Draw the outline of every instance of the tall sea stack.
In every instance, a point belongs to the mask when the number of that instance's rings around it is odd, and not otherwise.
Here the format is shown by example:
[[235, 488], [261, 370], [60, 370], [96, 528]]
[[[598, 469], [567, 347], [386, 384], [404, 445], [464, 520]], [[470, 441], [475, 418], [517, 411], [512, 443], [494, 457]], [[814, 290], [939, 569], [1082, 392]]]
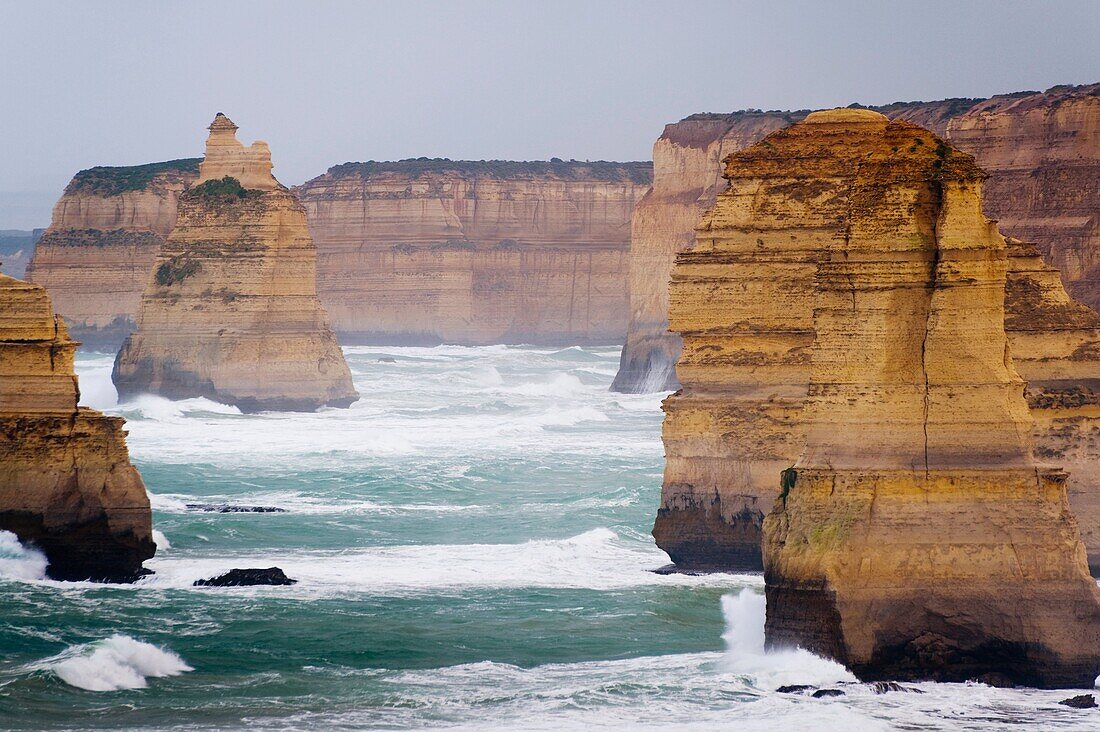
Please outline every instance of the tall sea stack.
[[[745, 337], [719, 355], [763, 376], [754, 392], [758, 418], [766, 421], [773, 395], [804, 428], [793, 432], [801, 455], [791, 468], [772, 475], [778, 498], [764, 525], [764, 567], [768, 608], [765, 634], [771, 648], [796, 644], [844, 663], [863, 679], [934, 679], [957, 682], [996, 671], [1021, 684], [1044, 687], [1091, 686], [1100, 668], [1100, 592], [1088, 573], [1085, 550], [1066, 496], [1064, 472], [1034, 465], [1030, 436], [1032, 422], [1005, 332], [1005, 290], [1008, 265], [1005, 241], [981, 212], [981, 185], [986, 176], [969, 156], [955, 151], [930, 132], [867, 110], [836, 110], [814, 114], [729, 159], [727, 173], [736, 183], [707, 218], [711, 227], [721, 223], [721, 251], [711, 258], [751, 271], [742, 282], [749, 291], [768, 281], [772, 297], [746, 297], [729, 326]], [[798, 309], [789, 298], [804, 287]], [[808, 389], [797, 393], [808, 368]]]
[[0, 529], [14, 533], [23, 542], [41, 548], [48, 560], [47, 573], [54, 579], [129, 582], [145, 573], [141, 563], [154, 555], [150, 503], [140, 476], [129, 460], [122, 419], [77, 406], [79, 393], [72, 360], [78, 344], [70, 339], [64, 321], [54, 313], [44, 288], [0, 274]]
[[205, 397], [237, 406], [245, 411], [280, 410], [308, 411], [324, 406], [348, 406], [358, 398], [347, 366], [316, 293], [316, 253], [301, 204], [272, 176], [270, 151], [263, 141], [246, 148], [236, 138], [237, 126], [219, 112], [211, 126], [205, 154], [196, 183], [179, 197], [177, 222], [160, 251], [143, 293], [135, 331], [125, 342], [116, 359], [113, 379], [121, 397], [146, 392], [173, 398]]

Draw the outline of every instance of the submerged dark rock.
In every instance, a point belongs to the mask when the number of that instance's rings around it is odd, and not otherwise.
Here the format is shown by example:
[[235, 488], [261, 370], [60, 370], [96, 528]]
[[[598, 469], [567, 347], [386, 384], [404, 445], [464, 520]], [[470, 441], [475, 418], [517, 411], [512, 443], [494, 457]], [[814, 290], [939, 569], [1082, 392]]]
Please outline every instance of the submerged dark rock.
[[870, 685], [873, 692], [877, 694], [883, 694], [891, 692], [898, 692], [922, 694], [925, 693], [919, 689], [903, 686], [897, 682], [889, 681], [876, 681]]
[[1093, 694], [1083, 694], [1065, 699], [1058, 703], [1071, 708], [1082, 709], [1097, 708], [1098, 705]]
[[997, 688], [1015, 688], [1016, 684], [1011, 677], [1005, 674], [996, 672], [987, 672], [973, 679], [975, 682], [985, 684]]
[[230, 513], [282, 513], [287, 512], [286, 509], [270, 506], [253, 506], [225, 504], [187, 503], [186, 508], [191, 510], [207, 512]]
[[776, 693], [801, 693], [814, 688], [812, 685], [784, 685], [776, 689]]
[[212, 578], [196, 580], [192, 586], [203, 586], [226, 587], [266, 585], [291, 585], [296, 584], [297, 580], [289, 578], [285, 575], [284, 571], [277, 567], [272, 567], [264, 569], [256, 568], [239, 569], [235, 568], [224, 574]]
[[844, 691], [837, 689], [819, 689], [811, 695], [815, 698], [837, 697], [845, 695]]

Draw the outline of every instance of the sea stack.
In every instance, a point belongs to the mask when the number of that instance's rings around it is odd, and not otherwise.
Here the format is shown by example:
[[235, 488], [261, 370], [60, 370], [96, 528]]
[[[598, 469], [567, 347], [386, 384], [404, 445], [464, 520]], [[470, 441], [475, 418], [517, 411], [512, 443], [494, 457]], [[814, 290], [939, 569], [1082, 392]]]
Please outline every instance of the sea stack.
[[767, 603], [766, 635], [770, 647], [799, 645], [847, 664], [861, 679], [928, 679], [962, 681], [996, 671], [1018, 684], [1042, 687], [1091, 687], [1100, 669], [1100, 591], [1088, 573], [1085, 549], [1067, 499], [1064, 472], [1035, 466], [1030, 441], [1032, 421], [1006, 337], [1004, 298], [1007, 268], [1006, 242], [981, 212], [982, 172], [972, 160], [924, 129], [867, 110], [822, 111], [730, 158], [726, 173], [737, 184], [720, 197], [709, 223], [723, 222], [723, 249], [777, 264], [778, 287], [797, 279], [806, 282], [811, 320], [785, 328], [770, 304], [748, 304], [733, 327], [754, 332], [759, 350], [787, 356], [761, 360], [761, 372], [782, 375], [785, 362], [808, 360], [810, 377], [801, 420], [806, 424], [800, 458], [774, 481], [780, 494], [764, 524], [764, 562]]
[[[778, 493], [774, 476], [800, 457], [806, 432], [801, 410], [809, 389], [815, 267], [831, 240], [807, 235], [807, 222], [798, 217], [812, 199], [799, 189], [801, 200], [785, 201], [776, 194], [757, 200], [758, 178], [738, 179], [742, 168], [734, 155], [724, 173], [731, 183], [699, 225], [697, 246], [678, 257], [669, 285], [672, 332], [660, 343], [685, 343], [676, 369], [684, 389], [666, 402], [665, 440], [667, 457], [662, 503], [654, 526], [655, 539], [681, 569], [760, 572], [762, 524]], [[1100, 404], [1100, 316], [1067, 294], [1058, 271], [1047, 264], [1034, 244], [1008, 240], [1008, 275], [1004, 290], [1005, 328], [1015, 367], [1027, 383], [1026, 396], [1034, 423], [1034, 454], [1039, 465], [1066, 469], [1071, 509], [1077, 517], [1093, 570], [1100, 571]], [[757, 223], [771, 216], [775, 232], [789, 222], [788, 245], [771, 250], [753, 240], [747, 249], [742, 240], [747, 216]], [[775, 175], [793, 187], [802, 179], [777, 168]], [[914, 110], [893, 108], [890, 113], [914, 114]], [[769, 310], [755, 300], [775, 305]]]
[[173, 398], [206, 397], [251, 412], [270, 410], [309, 411], [325, 406], [346, 407], [358, 399], [347, 366], [316, 293], [316, 253], [301, 204], [271, 175], [271, 157], [267, 144], [258, 140], [247, 148], [236, 139], [237, 126], [220, 112], [213, 121], [197, 181], [179, 197], [177, 221], [160, 251], [143, 293], [136, 330], [125, 342], [116, 359], [113, 377], [121, 398], [145, 392]]
[[154, 555], [150, 503], [140, 476], [129, 460], [122, 419], [77, 406], [80, 395], [72, 361], [78, 343], [70, 339], [64, 321], [53, 313], [49, 297], [43, 287], [0, 275], [0, 529], [14, 533], [23, 543], [40, 548], [48, 558], [47, 574], [54, 579], [128, 582], [147, 573], [141, 563]]

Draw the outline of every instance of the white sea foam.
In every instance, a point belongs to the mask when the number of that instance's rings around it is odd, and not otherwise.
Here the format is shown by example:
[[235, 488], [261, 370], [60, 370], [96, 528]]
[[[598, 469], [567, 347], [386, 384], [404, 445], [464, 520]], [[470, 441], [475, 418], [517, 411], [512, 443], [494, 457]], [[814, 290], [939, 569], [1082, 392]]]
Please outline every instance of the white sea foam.
[[754, 686], [772, 689], [789, 684], [809, 684], [818, 686], [846, 681], [853, 682], [857, 680], [843, 665], [822, 658], [802, 649], [765, 652], [765, 636], [764, 631], [766, 604], [764, 595], [752, 589], [743, 589], [738, 595], [723, 595], [721, 602], [727, 630], [722, 636], [728, 648], [722, 665], [727, 671], [750, 677]]
[[157, 547], [157, 552], [162, 553], [171, 549], [171, 545], [165, 534], [159, 530], [153, 528], [152, 533], [153, 539]]
[[175, 676], [193, 669], [175, 653], [121, 634], [117, 634], [100, 641], [72, 647], [57, 656], [45, 660], [39, 665], [48, 668], [61, 679], [72, 686], [91, 691], [112, 691], [147, 687], [147, 678]]
[[175, 557], [152, 559], [145, 564], [157, 573], [140, 581], [144, 587], [190, 587], [196, 579], [212, 576], [240, 566], [278, 566], [300, 583], [291, 588], [279, 588], [284, 593], [314, 595], [344, 595], [350, 593], [394, 595], [474, 587], [493, 588], [545, 587], [608, 590], [647, 585], [685, 585], [730, 587], [759, 586], [760, 578], [740, 575], [659, 575], [650, 571], [667, 563], [668, 556], [655, 547], [633, 540], [624, 540], [608, 528], [597, 528], [569, 538], [533, 540], [514, 544], [479, 544], [388, 546], [359, 550], [278, 553], [254, 551], [245, 556]]
[[23, 546], [15, 534], [8, 531], [0, 531], [0, 579], [37, 580], [44, 579], [48, 562], [44, 554], [36, 549]]

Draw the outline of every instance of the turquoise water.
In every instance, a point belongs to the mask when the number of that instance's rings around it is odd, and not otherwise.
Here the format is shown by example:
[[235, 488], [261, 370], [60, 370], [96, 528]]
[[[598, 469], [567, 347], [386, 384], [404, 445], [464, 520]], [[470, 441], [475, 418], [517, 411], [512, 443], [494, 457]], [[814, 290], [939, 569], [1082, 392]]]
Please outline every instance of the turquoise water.
[[[150, 490], [161, 548], [148, 565], [157, 574], [129, 588], [41, 580], [41, 559], [7, 539], [0, 546], [0, 729], [400, 729], [434, 727], [545, 729], [799, 729], [1019, 729], [1023, 726], [1081, 728], [1083, 713], [1055, 705], [1066, 693], [997, 690], [975, 685], [918, 685], [927, 693], [876, 695], [837, 666], [803, 653], [762, 654], [762, 582], [751, 576], [661, 576], [648, 571], [669, 561], [649, 537], [661, 481], [660, 397], [609, 394], [618, 349], [350, 348], [346, 351], [362, 400], [349, 410], [241, 416], [235, 409], [201, 399], [174, 402], [149, 396], [119, 406], [109, 379], [110, 355], [82, 353], [78, 361], [84, 403], [127, 417], [131, 454]], [[274, 566], [300, 581], [292, 587], [193, 588], [192, 581], [238, 567]], [[842, 684], [847, 696], [824, 700], [774, 693], [787, 683]], [[285, 513], [210, 513], [187, 508], [188, 503], [275, 506]]]

